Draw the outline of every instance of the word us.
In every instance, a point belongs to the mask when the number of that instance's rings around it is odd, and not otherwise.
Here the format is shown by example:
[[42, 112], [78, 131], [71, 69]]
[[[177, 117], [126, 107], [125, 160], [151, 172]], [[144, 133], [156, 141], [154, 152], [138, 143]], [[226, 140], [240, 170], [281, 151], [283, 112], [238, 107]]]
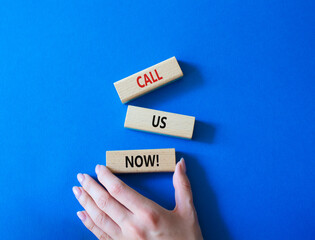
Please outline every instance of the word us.
[[168, 135], [182, 138], [191, 139], [193, 135], [194, 126], [195, 122], [195, 117], [167, 112], [133, 106], [129, 105], [128, 107], [124, 125], [125, 128], [127, 128], [155, 133]]
[[122, 103], [125, 103], [131, 100], [154, 90], [162, 86], [182, 77], [183, 75], [182, 71], [175, 57], [173, 57], [166, 60], [146, 69], [139, 72], [123, 79], [114, 83], [114, 85]]
[[168, 149], [158, 149], [136, 150], [108, 151], [106, 153], [106, 167], [114, 173], [127, 173], [150, 172], [172, 172], [175, 170], [176, 160], [176, 154], [174, 148], [170, 148]]

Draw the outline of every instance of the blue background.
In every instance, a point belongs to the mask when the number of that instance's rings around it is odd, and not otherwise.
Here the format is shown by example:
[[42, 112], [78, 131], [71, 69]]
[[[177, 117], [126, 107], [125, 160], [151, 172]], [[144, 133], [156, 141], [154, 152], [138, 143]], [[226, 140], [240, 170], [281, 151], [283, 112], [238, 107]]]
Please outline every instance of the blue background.
[[[315, 43], [315, 1], [270, 1], [266, 0], [246, 1], [126, 1], [25, 1], [1, 0], [0, 6], [0, 239], [94, 239], [93, 235], [83, 227], [75, 212], [81, 209], [71, 191], [72, 185], [77, 185], [76, 174], [82, 172], [93, 174], [96, 163], [105, 163], [105, 150], [160, 148], [175, 147], [179, 158], [185, 156], [202, 229], [205, 239], [315, 239]], [[197, 120], [192, 141], [123, 129], [123, 125], [127, 106], [121, 103], [113, 86], [114, 82], [175, 55], [184, 73], [184, 78], [131, 102], [133, 105], [195, 116]], [[174, 191], [172, 185], [172, 174], [120, 175], [125, 182], [168, 209], [174, 208]]]

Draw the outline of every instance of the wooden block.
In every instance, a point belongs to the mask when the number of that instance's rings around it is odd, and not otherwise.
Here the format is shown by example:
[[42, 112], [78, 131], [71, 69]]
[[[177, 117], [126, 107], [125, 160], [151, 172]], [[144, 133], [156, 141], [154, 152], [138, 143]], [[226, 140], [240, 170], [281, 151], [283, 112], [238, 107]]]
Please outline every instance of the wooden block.
[[175, 57], [173, 57], [166, 60], [146, 69], [141, 71], [121, 80], [114, 83], [117, 92], [122, 102], [125, 103], [131, 100], [149, 92], [156, 89], [177, 79], [183, 76], [182, 71]]
[[144, 108], [132, 106], [129, 105], [127, 111], [124, 127], [128, 128], [156, 133], [161, 134], [169, 135], [178, 137], [190, 139], [192, 138], [195, 120], [195, 117], [178, 114]]
[[174, 147], [169, 149], [160, 149], [138, 150], [110, 151], [106, 151], [106, 165], [112, 172], [117, 173], [127, 173], [150, 172], [172, 172], [175, 170], [176, 160], [175, 151]]

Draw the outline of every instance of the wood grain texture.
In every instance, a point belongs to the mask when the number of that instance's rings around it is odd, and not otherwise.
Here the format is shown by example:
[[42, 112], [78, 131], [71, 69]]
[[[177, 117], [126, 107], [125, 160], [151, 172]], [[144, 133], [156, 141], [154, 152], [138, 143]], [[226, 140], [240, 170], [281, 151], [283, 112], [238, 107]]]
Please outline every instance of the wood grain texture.
[[161, 111], [145, 108], [137, 107], [129, 105], [127, 111], [124, 127], [144, 131], [173, 136], [190, 139], [192, 138], [194, 127], [195, 121], [195, 117], [184, 115], [172, 113]]
[[175, 57], [173, 57], [166, 60], [146, 69], [132, 75], [114, 83], [114, 85], [122, 103], [125, 103], [131, 100], [149, 92], [154, 90], [179, 78], [183, 76], [182, 71]]
[[175, 170], [176, 160], [176, 154], [174, 148], [170, 148], [168, 149], [158, 149], [136, 150], [108, 151], [106, 153], [106, 165], [112, 172], [117, 173], [128, 173], [151, 172], [172, 172]]

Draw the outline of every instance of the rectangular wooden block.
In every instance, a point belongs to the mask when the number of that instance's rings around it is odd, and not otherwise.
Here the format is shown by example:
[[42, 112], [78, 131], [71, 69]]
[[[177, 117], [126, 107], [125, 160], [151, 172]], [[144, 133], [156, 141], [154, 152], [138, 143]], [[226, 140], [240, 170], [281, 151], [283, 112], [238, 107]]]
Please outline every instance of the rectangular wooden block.
[[127, 173], [150, 172], [172, 172], [175, 170], [176, 160], [176, 156], [174, 147], [169, 149], [159, 149], [137, 150], [109, 151], [106, 152], [106, 165], [112, 172], [117, 173]]
[[149, 92], [156, 89], [177, 79], [183, 76], [182, 71], [175, 57], [173, 57], [166, 60], [146, 69], [141, 71], [121, 80], [114, 83], [117, 92], [122, 102], [125, 103], [131, 100]]
[[195, 117], [167, 112], [144, 108], [132, 106], [129, 105], [127, 111], [124, 127], [128, 128], [156, 133], [161, 134], [169, 135], [178, 137], [190, 139], [192, 138], [195, 121]]

